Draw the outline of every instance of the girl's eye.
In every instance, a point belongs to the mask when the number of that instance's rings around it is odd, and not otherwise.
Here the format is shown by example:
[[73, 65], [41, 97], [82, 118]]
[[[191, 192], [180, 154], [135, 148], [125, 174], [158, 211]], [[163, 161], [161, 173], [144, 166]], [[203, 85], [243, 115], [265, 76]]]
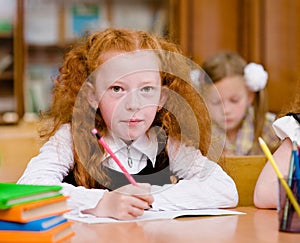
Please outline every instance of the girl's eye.
[[110, 89], [114, 92], [118, 93], [123, 91], [123, 89], [119, 86], [112, 86]]
[[231, 101], [233, 103], [237, 103], [241, 100], [238, 98], [232, 98]]
[[211, 104], [216, 106], [222, 104], [222, 101], [218, 99], [219, 100], [211, 100]]
[[146, 92], [147, 92], [147, 93], [152, 91], [153, 90], [155, 89], [151, 86], [146, 86], [142, 88], [141, 91]]

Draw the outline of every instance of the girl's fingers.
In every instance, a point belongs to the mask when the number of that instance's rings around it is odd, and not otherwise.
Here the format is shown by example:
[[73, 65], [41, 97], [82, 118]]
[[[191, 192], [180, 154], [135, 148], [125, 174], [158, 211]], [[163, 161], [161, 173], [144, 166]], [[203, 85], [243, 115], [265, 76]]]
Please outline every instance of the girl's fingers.
[[145, 201], [143, 202], [147, 202], [148, 207], [150, 204], [151, 206], [154, 200], [153, 196], [151, 195], [133, 195], [138, 198], [140, 198], [138, 199]]
[[120, 207], [117, 211], [117, 218], [125, 220], [132, 219], [133, 219], [139, 216], [143, 215], [145, 209], [149, 209], [149, 204], [143, 200], [140, 199], [133, 196], [129, 196], [131, 197], [123, 201], [123, 203], [127, 204], [127, 207]]
[[135, 196], [133, 196], [131, 197], [131, 201], [130, 203], [132, 207], [138, 208], [142, 210], [145, 210], [150, 208], [149, 203], [148, 201]]
[[154, 199], [151, 193], [151, 185], [147, 183], [138, 183], [138, 185], [136, 186], [130, 185], [130, 184], [117, 189], [116, 192], [125, 194], [126, 195], [130, 195], [140, 199], [148, 203], [148, 205], [151, 205], [153, 203]]
[[145, 210], [135, 207], [132, 206], [128, 212], [128, 214], [134, 217], [134, 218], [139, 216], [143, 215], [144, 211]]
[[145, 201], [150, 205], [153, 203], [154, 199], [151, 193], [151, 185], [147, 183], [138, 183], [138, 186], [140, 190], [139, 193], [134, 194], [134, 196], [135, 196]]

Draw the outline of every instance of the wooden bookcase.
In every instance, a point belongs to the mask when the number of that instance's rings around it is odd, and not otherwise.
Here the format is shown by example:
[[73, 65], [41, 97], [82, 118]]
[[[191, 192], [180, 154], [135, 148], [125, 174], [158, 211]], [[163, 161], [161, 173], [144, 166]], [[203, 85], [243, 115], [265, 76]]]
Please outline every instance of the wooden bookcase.
[[[170, 19], [176, 17], [172, 14], [176, 6], [176, 1], [172, 0], [167, 0], [163, 1], [157, 0], [87, 0], [77, 1], [73, 0], [59, 1], [44, 1], [26, 0], [24, 7], [24, 29], [26, 56], [25, 63], [25, 78], [24, 87], [26, 96], [25, 98], [26, 110], [30, 112], [37, 113], [41, 110], [46, 110], [49, 106], [49, 101], [51, 97], [52, 80], [57, 73], [57, 71], [63, 60], [63, 56], [68, 49], [86, 32], [90, 32], [108, 27], [124, 27], [142, 29], [156, 33], [161, 36], [166, 35], [172, 36], [174, 32], [174, 22]], [[83, 23], [88, 23], [88, 27], [85, 32]]]
[[24, 57], [23, 26], [22, 16], [23, 12], [23, 0], [16, 0], [14, 5], [15, 16], [11, 25], [11, 29], [4, 30], [0, 31], [0, 104], [0, 124], [13, 124], [17, 123], [24, 113], [23, 84]]
[[[33, 98], [28, 86], [32, 80], [38, 84], [46, 83], [49, 91], [52, 84], [51, 79], [61, 64], [63, 55], [66, 51], [77, 38], [70, 33], [71, 25], [66, 20], [69, 14], [67, 10], [72, 3], [101, 3], [101, 16], [105, 18], [105, 22], [101, 22], [100, 26], [130, 27], [130, 21], [141, 25], [140, 15], [146, 8], [153, 15], [152, 28], [146, 30], [153, 31], [157, 30], [180, 43], [186, 55], [200, 64], [209, 56], [222, 49], [228, 49], [239, 52], [246, 60], [262, 63], [269, 73], [269, 80], [267, 88], [270, 110], [276, 113], [286, 104], [292, 100], [296, 92], [295, 86], [299, 79], [300, 48], [298, 48], [300, 41], [300, 26], [297, 13], [300, 8], [300, 2], [296, 0], [285, 1], [259, 0], [230, 0], [226, 1], [212, 0], [107, 0], [89, 0], [79, 1], [73, 0], [33, 1], [33, 4], [56, 4], [55, 21], [56, 26], [46, 25], [39, 31], [28, 33], [27, 18], [34, 15], [27, 15], [28, 11], [26, 6], [31, 0], [16, 0], [16, 7], [12, 33], [0, 33], [0, 63], [3, 58], [1, 49], [8, 50], [13, 59], [12, 63], [0, 75], [0, 124], [4, 112], [16, 112], [21, 119], [25, 111], [32, 111], [36, 112], [40, 109], [44, 109], [46, 105], [39, 107], [35, 107], [28, 103]], [[52, 39], [52, 42], [29, 42], [27, 36], [35, 37], [44, 33], [44, 38]], [[51, 8], [47, 9], [37, 23], [51, 18]], [[57, 31], [55, 36], [50, 34], [54, 27]], [[125, 21], [126, 17], [131, 15], [129, 23]], [[43, 96], [45, 102], [49, 97]], [[43, 102], [37, 102], [40, 106]], [[279, 93], [281, 98], [277, 99]]]

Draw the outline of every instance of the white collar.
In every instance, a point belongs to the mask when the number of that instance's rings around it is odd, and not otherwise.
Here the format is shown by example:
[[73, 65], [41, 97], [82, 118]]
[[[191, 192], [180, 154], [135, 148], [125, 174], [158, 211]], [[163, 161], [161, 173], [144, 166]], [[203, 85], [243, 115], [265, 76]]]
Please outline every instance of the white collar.
[[[142, 155], [146, 155], [148, 159], [149, 158], [154, 168], [155, 164], [158, 148], [157, 136], [155, 131], [153, 130], [155, 129], [151, 129], [147, 132], [148, 133], [143, 135], [129, 145], [128, 145], [122, 140], [121, 139], [110, 132], [104, 138], [104, 140], [110, 148], [115, 154], [122, 153], [123, 153], [128, 150], [128, 147], [130, 149], [130, 153], [137, 158], [137, 154]], [[107, 153], [105, 153], [103, 159], [104, 160], [111, 156]]]

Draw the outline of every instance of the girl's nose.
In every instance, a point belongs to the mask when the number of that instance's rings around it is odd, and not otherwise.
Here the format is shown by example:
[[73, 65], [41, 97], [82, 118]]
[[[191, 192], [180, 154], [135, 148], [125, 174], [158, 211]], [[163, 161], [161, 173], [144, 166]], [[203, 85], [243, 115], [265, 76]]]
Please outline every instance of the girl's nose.
[[231, 111], [231, 106], [232, 105], [228, 104], [228, 102], [223, 102], [223, 105], [224, 113], [227, 114]]
[[137, 91], [133, 91], [131, 92], [127, 95], [126, 95], [125, 99], [126, 105], [125, 103], [125, 108], [129, 110], [136, 110], [140, 109], [141, 105], [141, 96], [140, 98]]

